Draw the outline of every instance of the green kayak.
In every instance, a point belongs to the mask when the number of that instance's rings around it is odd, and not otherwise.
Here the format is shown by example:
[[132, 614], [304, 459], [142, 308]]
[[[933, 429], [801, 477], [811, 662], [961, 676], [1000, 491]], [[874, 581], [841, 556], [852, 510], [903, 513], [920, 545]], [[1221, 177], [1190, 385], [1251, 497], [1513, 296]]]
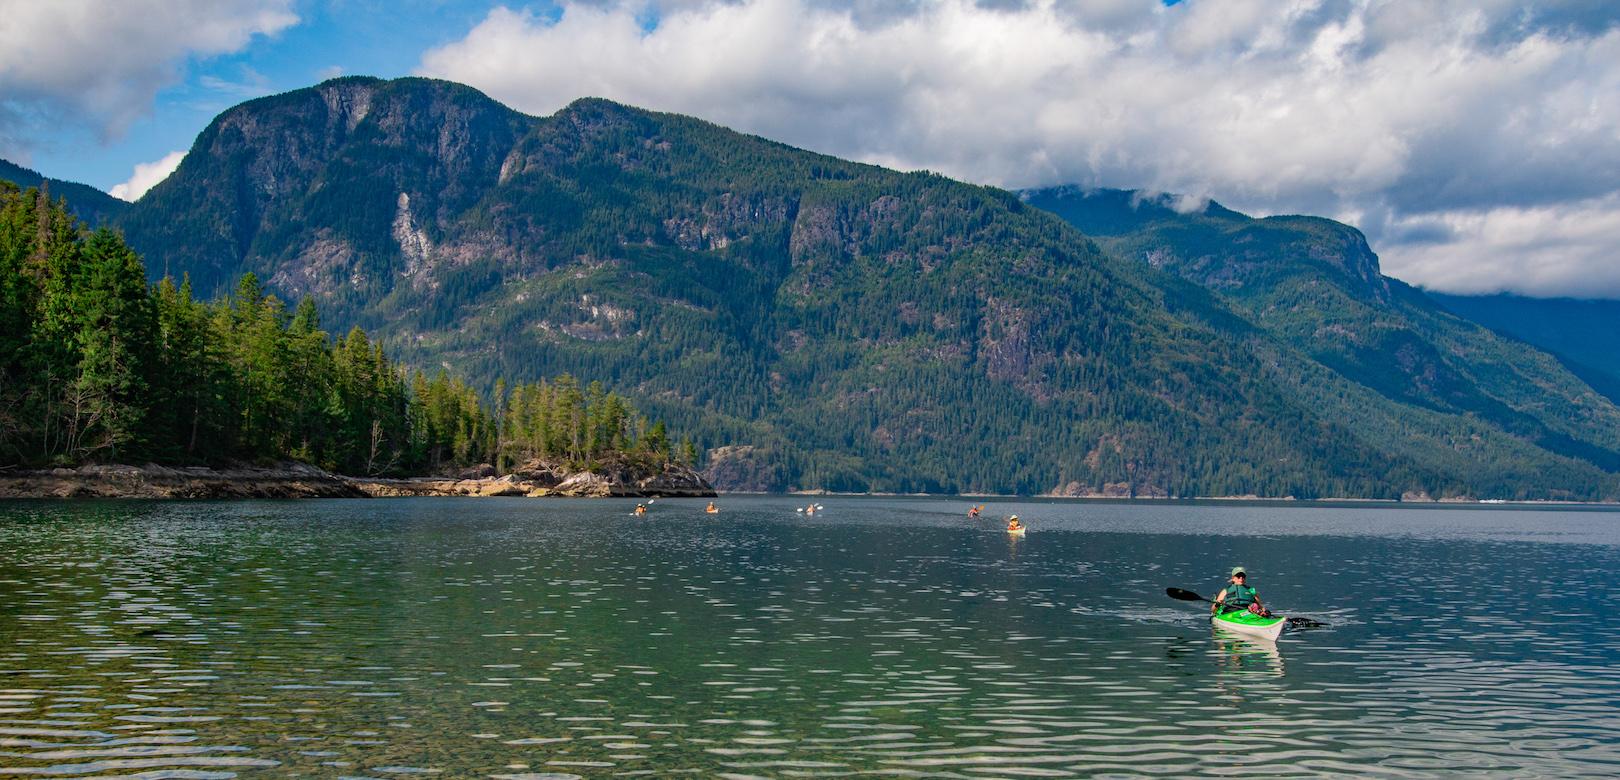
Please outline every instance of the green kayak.
[[1276, 640], [1282, 631], [1286, 621], [1282, 616], [1260, 616], [1247, 611], [1232, 611], [1212, 616], [1212, 621], [1215, 626], [1244, 636], [1269, 640]]

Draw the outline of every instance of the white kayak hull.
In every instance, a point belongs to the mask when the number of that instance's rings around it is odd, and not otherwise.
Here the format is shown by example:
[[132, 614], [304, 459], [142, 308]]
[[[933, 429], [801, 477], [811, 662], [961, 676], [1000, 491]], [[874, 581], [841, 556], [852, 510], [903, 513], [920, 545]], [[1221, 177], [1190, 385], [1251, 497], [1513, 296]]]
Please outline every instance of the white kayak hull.
[[1262, 617], [1246, 612], [1231, 612], [1211, 617], [1213, 625], [1222, 630], [1246, 637], [1275, 641], [1280, 635], [1286, 623], [1286, 619], [1280, 616]]

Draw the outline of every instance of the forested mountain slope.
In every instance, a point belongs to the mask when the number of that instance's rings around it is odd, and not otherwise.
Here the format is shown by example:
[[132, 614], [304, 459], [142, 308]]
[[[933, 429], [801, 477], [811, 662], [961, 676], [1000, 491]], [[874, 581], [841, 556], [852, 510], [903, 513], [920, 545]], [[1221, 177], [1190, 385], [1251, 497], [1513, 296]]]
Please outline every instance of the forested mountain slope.
[[638, 405], [712, 448], [708, 471], [722, 489], [1109, 493], [1123, 495], [1397, 496], [1408, 491], [1467, 493], [1470, 483], [1380, 449], [1278, 388], [1262, 362], [1207, 323], [1239, 322], [1217, 300], [1172, 276], [1100, 252], [1081, 232], [1007, 193], [921, 173], [901, 173], [806, 152], [695, 120], [587, 98], [543, 119], [516, 114], [467, 87], [429, 80], [347, 78], [233, 107], [203, 132], [179, 169], [116, 221], [153, 269], [189, 273], [199, 289], [217, 288], [250, 270], [289, 299], [309, 294], [342, 327], [364, 325], [408, 365], [448, 365], [465, 375], [526, 381], [571, 371], [631, 392]]
[[1540, 299], [1507, 294], [1470, 296], [1429, 293], [1429, 297], [1451, 312], [1488, 328], [1508, 334], [1555, 355], [1574, 373], [1615, 402], [1620, 404], [1620, 301], [1561, 298]]
[[1377, 259], [1358, 230], [1320, 217], [1286, 216], [1254, 219], [1211, 203], [1196, 212], [1177, 212], [1174, 198], [1122, 191], [1061, 188], [1023, 193], [1029, 203], [1059, 215], [1092, 236], [1105, 251], [1174, 273], [1209, 289], [1269, 339], [1243, 341], [1272, 368], [1279, 386], [1329, 419], [1343, 423], [1374, 444], [1459, 477], [1482, 492], [1504, 497], [1611, 494], [1620, 464], [1620, 409], [1548, 354], [1450, 314], [1419, 291], [1380, 274]]
[[9, 181], [23, 189], [45, 187], [52, 199], [65, 199], [69, 211], [92, 227], [99, 226], [127, 208], [129, 204], [91, 186], [79, 183], [47, 178], [32, 170], [0, 159], [0, 181]]

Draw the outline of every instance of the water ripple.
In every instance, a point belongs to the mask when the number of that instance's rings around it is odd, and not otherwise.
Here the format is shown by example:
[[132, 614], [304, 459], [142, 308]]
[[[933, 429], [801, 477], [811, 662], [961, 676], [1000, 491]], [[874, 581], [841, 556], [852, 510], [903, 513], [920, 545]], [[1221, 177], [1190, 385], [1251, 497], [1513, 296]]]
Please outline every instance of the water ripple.
[[[723, 517], [660, 499], [658, 517], [625, 519], [622, 502], [254, 502], [174, 504], [8, 503], [0, 528], [0, 658], [0, 775], [222, 780], [244, 773], [381, 779], [412, 774], [533, 780], [652, 774], [763, 778], [893, 775], [954, 778], [1275, 776], [1333, 778], [1608, 777], [1620, 772], [1620, 610], [1606, 609], [1620, 566], [1620, 542], [1583, 515], [1484, 513], [1484, 530], [1468, 530], [1474, 516], [1375, 509], [1008, 503], [1042, 532], [1015, 544], [964, 519], [950, 500], [830, 498], [814, 519], [792, 516], [790, 501], [728, 497]], [[1254, 569], [1268, 604], [1324, 624], [1265, 644], [1217, 635], [1201, 610], [1166, 601], [1164, 586], [1211, 587], [1234, 559]], [[1525, 540], [1564, 524], [1555, 542]], [[1312, 530], [1299, 517], [1340, 518]], [[1516, 599], [1501, 598], [1509, 574]]]

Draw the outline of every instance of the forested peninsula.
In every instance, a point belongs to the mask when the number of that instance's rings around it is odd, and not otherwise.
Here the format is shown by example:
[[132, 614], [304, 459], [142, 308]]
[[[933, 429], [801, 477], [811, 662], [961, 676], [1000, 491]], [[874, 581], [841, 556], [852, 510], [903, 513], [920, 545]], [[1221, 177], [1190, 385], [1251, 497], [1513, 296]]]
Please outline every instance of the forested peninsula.
[[336, 339], [323, 332], [317, 307], [307, 297], [290, 310], [249, 272], [231, 294], [211, 302], [196, 301], [188, 282], [167, 278], [150, 285], [141, 259], [114, 230], [88, 228], [46, 190], [0, 182], [0, 482], [0, 495], [145, 495], [156, 496], [473, 494], [488, 495], [707, 495], [713, 492], [692, 469], [699, 455], [690, 437], [675, 445], [662, 422], [651, 423], [619, 395], [568, 376], [510, 387], [498, 379], [489, 402], [460, 378], [401, 368], [359, 327]]

